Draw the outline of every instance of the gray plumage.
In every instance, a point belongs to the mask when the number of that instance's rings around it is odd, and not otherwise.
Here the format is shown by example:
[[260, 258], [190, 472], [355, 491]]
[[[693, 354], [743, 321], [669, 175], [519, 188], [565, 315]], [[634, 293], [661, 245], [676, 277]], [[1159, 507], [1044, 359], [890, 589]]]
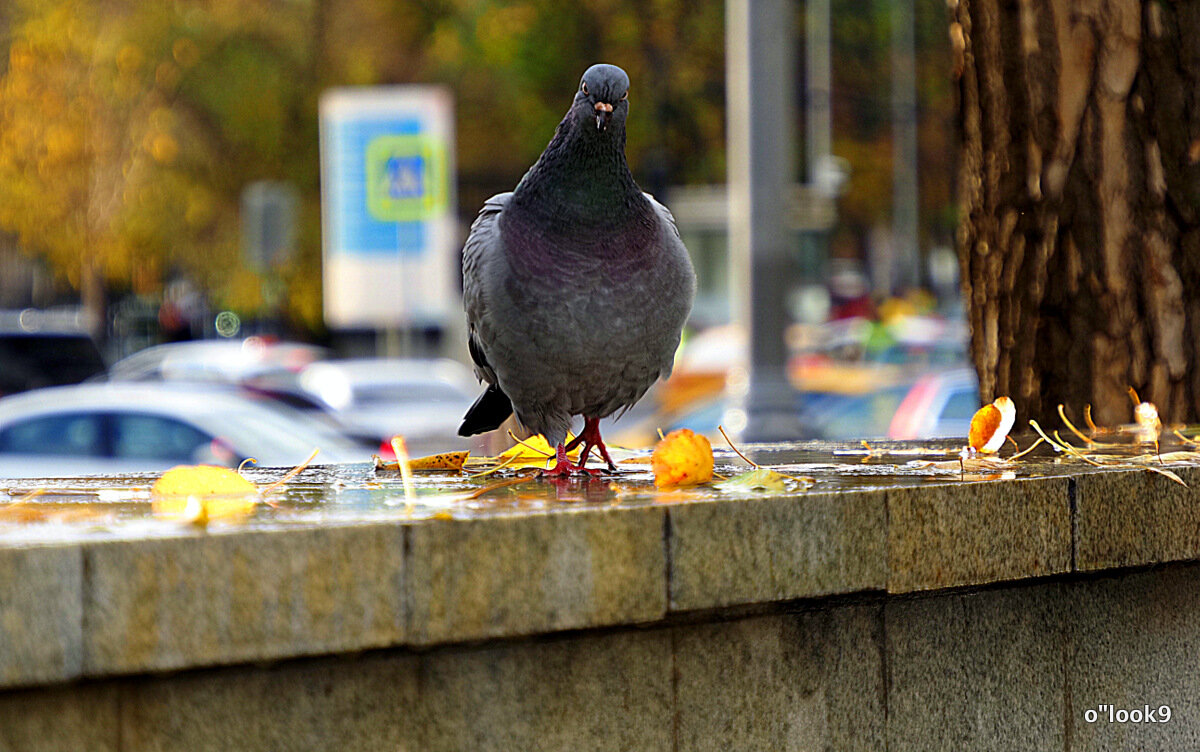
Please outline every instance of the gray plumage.
[[497, 427], [507, 414], [505, 396], [523, 427], [545, 436], [551, 447], [563, 442], [574, 415], [603, 419], [636, 403], [656, 380], [668, 376], [695, 291], [695, 274], [670, 212], [637, 186], [627, 168], [624, 150], [629, 78], [615, 65], [595, 65], [586, 72], [571, 107], [542, 155], [513, 191], [489, 198], [472, 226], [463, 253], [464, 301], [477, 376], [491, 385], [465, 418], [460, 433], [467, 435]]

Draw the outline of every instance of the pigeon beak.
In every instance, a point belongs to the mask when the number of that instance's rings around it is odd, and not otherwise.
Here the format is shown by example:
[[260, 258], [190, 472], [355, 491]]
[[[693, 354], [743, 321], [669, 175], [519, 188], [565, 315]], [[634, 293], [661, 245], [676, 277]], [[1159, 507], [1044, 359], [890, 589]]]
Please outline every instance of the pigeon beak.
[[605, 130], [614, 110], [612, 105], [604, 102], [597, 102], [594, 106], [596, 114], [596, 124], [598, 130]]

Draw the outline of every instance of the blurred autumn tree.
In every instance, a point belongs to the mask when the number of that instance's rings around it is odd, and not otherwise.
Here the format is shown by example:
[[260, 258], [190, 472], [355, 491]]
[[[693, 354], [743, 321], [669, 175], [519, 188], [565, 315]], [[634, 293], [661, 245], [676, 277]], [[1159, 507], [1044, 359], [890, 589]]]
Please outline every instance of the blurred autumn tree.
[[[839, 203], [839, 221], [832, 242], [833, 255], [866, 258], [871, 231], [891, 223], [893, 146], [892, 125], [891, 54], [893, 9], [891, 1], [831, 0], [833, 153], [850, 162], [851, 178]], [[949, 41], [947, 37], [947, 12], [944, 0], [914, 0], [918, 128], [918, 170], [921, 247], [952, 244], [956, 221], [952, 192], [955, 166], [950, 157], [957, 142], [955, 105], [949, 72]]]
[[[261, 279], [241, 263], [238, 208], [242, 186], [257, 179], [291, 180], [303, 196], [297, 255], [282, 273], [290, 316], [310, 327], [320, 328], [320, 253], [317, 100], [322, 89], [342, 85], [430, 82], [447, 84], [456, 92], [460, 211], [468, 222], [487, 195], [510, 188], [546, 144], [585, 68], [600, 59], [622, 64], [634, 82], [628, 153], [637, 179], [652, 192], [673, 184], [724, 181], [724, 8], [718, 0], [589, 0], [177, 0], [167, 3], [132, 0], [7, 0], [0, 9], [0, 43], [9, 49], [0, 66], [0, 232], [14, 233], [25, 250], [44, 258], [96, 308], [103, 303], [105, 286], [154, 292], [172, 269], [184, 270], [220, 305], [252, 313], [261, 306]], [[852, 91], [835, 103], [836, 151], [851, 160], [854, 172], [843, 214], [853, 237], [861, 237], [891, 209], [887, 0], [834, 0], [835, 90]], [[942, 0], [919, 0], [918, 42], [928, 38], [935, 57], [946, 47]], [[949, 131], [937, 127], [921, 147], [942, 165]], [[922, 163], [921, 184], [945, 195], [950, 180]], [[935, 87], [919, 94], [923, 107], [948, 109], [949, 97]], [[945, 63], [938, 59], [933, 76], [945, 79]]]

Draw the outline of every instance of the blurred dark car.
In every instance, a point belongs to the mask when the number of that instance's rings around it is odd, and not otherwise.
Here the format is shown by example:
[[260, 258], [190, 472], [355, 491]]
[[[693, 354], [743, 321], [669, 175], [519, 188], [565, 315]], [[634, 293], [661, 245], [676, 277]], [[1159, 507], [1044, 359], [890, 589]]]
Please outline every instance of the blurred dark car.
[[314, 449], [320, 449], [316, 464], [368, 461], [370, 453], [316, 420], [269, 400], [251, 398], [223, 388], [210, 386], [143, 383], [93, 383], [36, 390], [0, 399], [0, 477], [76, 477], [81, 475], [161, 471], [178, 464], [213, 464], [235, 467], [251, 456], [262, 466], [294, 466], [304, 461]]
[[106, 371], [104, 360], [95, 342], [85, 327], [82, 315], [77, 311], [43, 311], [28, 309], [20, 311], [0, 311], [0, 396], [45, 387], [79, 383]]
[[[894, 414], [911, 387], [910, 383], [886, 386], [864, 394], [804, 393], [797, 396], [797, 411], [804, 438], [831, 441], [853, 441], [886, 437]], [[687, 428], [715, 439], [719, 437], [717, 425], [723, 425], [731, 435], [739, 434], [746, 418], [739, 408], [731, 406], [729, 400], [723, 396], [696, 408], [671, 423], [669, 430]]]

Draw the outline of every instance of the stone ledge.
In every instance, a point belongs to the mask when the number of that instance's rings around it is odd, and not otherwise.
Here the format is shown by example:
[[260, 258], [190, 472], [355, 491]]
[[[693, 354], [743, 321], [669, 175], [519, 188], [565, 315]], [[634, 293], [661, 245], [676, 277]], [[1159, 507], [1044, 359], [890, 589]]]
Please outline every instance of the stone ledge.
[[84, 632], [83, 637], [84, 675], [97, 676], [299, 656], [402, 644], [404, 617], [401, 599], [404, 527], [389, 525], [354, 526], [266, 531], [228, 532], [146, 540], [122, 540], [84, 544], [85, 578], [83, 593]]
[[90, 536], [78, 543], [0, 543], [0, 688], [62, 683], [71, 680], [407, 646], [416, 647], [531, 636], [578, 629], [660, 622], [672, 613], [816, 598], [863, 591], [906, 593], [1045, 577], [1050, 575], [1200, 559], [1200, 533], [1195, 522], [1200, 469], [1178, 470], [1190, 489], [1145, 471], [1085, 471], [1050, 477], [718, 500], [675, 494], [666, 504], [640, 497], [614, 504], [562, 504], [533, 512], [482, 513], [469, 519], [406, 519], [183, 532], [158, 538]]
[[1158, 474], [1132, 471], [1082, 474], [1076, 478], [1076, 567], [1081, 572], [1189, 560], [1200, 558], [1200, 468], [1177, 468], [1173, 470], [1189, 485], [1184, 487]]
[[79, 676], [82, 668], [83, 612], [83, 574], [82, 555], [79, 546], [38, 546], [34, 547], [0, 548], [0, 687], [70, 680]]
[[884, 589], [887, 583], [885, 491], [871, 491], [682, 504], [669, 507], [670, 605], [672, 612]]
[[547, 514], [512, 515], [468, 520], [435, 520], [410, 526], [407, 591], [410, 642], [419, 645], [543, 633], [571, 629], [660, 620], [666, 612], [665, 559], [663, 540], [663, 507], [569, 510]]
[[887, 590], [898, 593], [988, 583], [1070, 572], [1071, 562], [1071, 525], [1068, 478], [1043, 478], [888, 490], [887, 495], [888, 577]]

